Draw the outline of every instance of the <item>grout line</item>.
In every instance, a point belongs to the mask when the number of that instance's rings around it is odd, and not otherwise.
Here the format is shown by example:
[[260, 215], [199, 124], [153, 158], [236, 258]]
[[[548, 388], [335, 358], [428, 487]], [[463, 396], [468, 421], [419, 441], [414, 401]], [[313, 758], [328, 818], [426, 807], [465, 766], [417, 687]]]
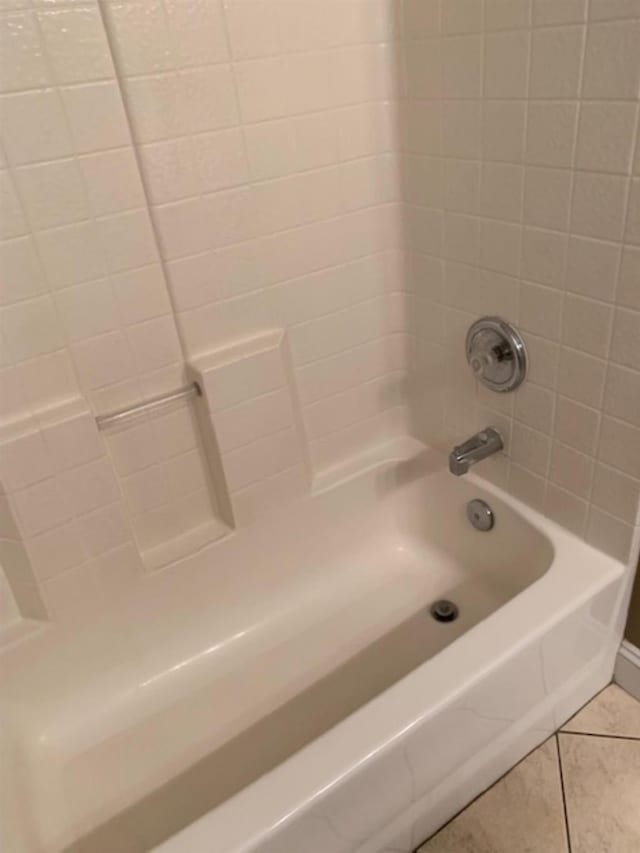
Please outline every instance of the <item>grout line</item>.
[[570, 832], [566, 795], [560, 747], [558, 735], [557, 731], [554, 737], [556, 745], [557, 756], [561, 790], [564, 820], [567, 843], [568, 853], [572, 853], [571, 837]]
[[420, 842], [418, 846], [413, 853], [419, 853], [420, 848], [430, 839], [435, 837], [445, 829], [448, 825], [452, 823], [478, 800], [484, 796], [489, 791], [496, 786], [516, 768], [551, 739], [557, 737], [557, 733], [555, 732], [534, 747], [525, 755], [508, 769], [497, 779], [479, 793], [447, 821], [435, 832]]
[[[528, 752], [524, 757], [503, 774], [493, 783], [479, 793], [466, 805], [455, 814], [434, 833], [421, 841], [413, 853], [419, 853], [420, 848], [428, 841], [444, 830], [449, 824], [453, 822], [472, 805], [500, 782], [531, 755], [543, 746], [552, 736], [555, 741], [557, 753], [563, 804], [563, 810], [568, 849], [568, 853], [572, 853], [563, 769], [562, 764], [559, 736], [564, 734], [576, 736], [606, 738], [631, 741], [640, 741], [640, 737], [627, 736], [566, 731], [562, 729], [558, 729], [548, 738]], [[584, 704], [581, 709], [588, 706], [592, 701], [611, 685], [607, 684], [604, 688]]]
[[633, 736], [609, 734], [605, 733], [586, 732], [573, 731], [562, 729], [556, 733], [560, 735], [569, 735], [577, 737], [585, 737], [634, 741], [640, 742], [640, 736]]

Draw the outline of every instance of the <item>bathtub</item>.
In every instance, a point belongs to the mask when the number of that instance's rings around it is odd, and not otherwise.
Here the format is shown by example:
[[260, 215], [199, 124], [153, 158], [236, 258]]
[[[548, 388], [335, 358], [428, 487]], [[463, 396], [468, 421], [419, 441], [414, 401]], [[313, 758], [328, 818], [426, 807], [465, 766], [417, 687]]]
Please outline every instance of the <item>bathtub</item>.
[[[12, 778], [3, 787], [0, 848], [6, 853], [70, 851], [133, 853], [152, 849], [176, 853], [407, 853], [547, 736], [610, 680], [621, 631], [621, 613], [630, 573], [624, 567], [474, 475], [452, 478], [442, 456], [408, 438], [390, 445], [375, 465], [347, 479], [329, 481], [308, 499], [276, 511], [248, 530], [238, 531], [166, 571], [146, 576], [136, 592], [108, 612], [48, 627], [2, 655], [1, 770]], [[496, 526], [486, 533], [473, 528], [465, 515], [466, 502], [479, 496], [493, 508]], [[436, 622], [428, 608], [440, 598], [454, 599], [460, 610], [455, 622]]]

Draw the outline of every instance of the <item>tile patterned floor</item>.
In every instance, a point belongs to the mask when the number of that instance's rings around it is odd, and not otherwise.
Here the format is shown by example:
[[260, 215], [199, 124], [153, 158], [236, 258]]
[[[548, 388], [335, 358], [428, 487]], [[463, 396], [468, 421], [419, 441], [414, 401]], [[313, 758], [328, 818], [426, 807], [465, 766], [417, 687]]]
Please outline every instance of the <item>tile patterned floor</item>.
[[616, 685], [610, 685], [566, 723], [563, 728], [534, 751], [420, 847], [417, 853], [640, 853], [640, 703]]

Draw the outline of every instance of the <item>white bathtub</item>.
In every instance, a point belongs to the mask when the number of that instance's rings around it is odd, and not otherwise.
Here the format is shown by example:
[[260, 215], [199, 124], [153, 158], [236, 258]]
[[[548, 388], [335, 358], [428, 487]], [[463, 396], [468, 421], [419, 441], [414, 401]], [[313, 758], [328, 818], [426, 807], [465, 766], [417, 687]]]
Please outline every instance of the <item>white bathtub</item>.
[[[156, 847], [163, 853], [407, 853], [546, 736], [610, 679], [620, 635], [620, 614], [630, 573], [626, 568], [475, 477], [452, 478], [441, 457], [408, 439], [394, 448], [395, 458], [221, 541], [169, 571], [147, 578], [138, 593], [98, 619], [48, 628], [2, 656], [2, 769], [11, 775], [11, 796], [3, 796], [0, 848], [6, 853], [69, 851], [136, 853]], [[473, 529], [464, 515], [467, 500], [482, 496], [495, 510], [496, 527], [486, 534]], [[461, 616], [450, 624], [435, 623], [427, 606], [440, 596], [456, 600]]]

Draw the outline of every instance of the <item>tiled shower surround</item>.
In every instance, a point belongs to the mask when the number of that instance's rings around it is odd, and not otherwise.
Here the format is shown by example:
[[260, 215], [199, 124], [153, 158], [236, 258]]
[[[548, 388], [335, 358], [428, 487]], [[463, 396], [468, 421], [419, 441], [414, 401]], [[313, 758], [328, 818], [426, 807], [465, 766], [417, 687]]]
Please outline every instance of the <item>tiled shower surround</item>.
[[[476, 469], [603, 550], [627, 558], [640, 495], [640, 148], [637, 140], [640, 79], [640, 4], [632, 0], [209, 0], [1, 0], [0, 5], [0, 72], [2, 123], [2, 331], [1, 562], [10, 585], [7, 609], [42, 618], [63, 618], [132, 588], [138, 579], [278, 506], [308, 494], [316, 477], [367, 454], [386, 439], [407, 432], [443, 449], [489, 423], [503, 431], [507, 452]], [[477, 387], [463, 358], [464, 335], [473, 318], [498, 313], [522, 329], [532, 360], [529, 381], [513, 395], [498, 396]], [[100, 434], [93, 417], [196, 380], [204, 397]]]

